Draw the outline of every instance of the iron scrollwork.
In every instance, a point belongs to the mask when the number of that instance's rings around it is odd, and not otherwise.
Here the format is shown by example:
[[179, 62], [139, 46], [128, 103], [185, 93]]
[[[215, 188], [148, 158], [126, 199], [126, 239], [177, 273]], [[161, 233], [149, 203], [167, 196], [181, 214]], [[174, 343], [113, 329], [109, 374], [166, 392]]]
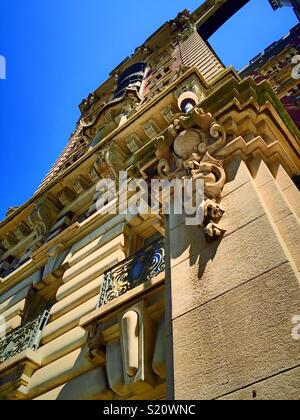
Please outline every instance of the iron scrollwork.
[[98, 307], [100, 307], [112, 301], [138, 286], [145, 283], [155, 277], [159, 274], [165, 271], [165, 255], [164, 240], [161, 239], [133, 255], [126, 260], [107, 272], [105, 274], [103, 283], [101, 289]]
[[36, 319], [21, 326], [10, 333], [4, 339], [0, 340], [0, 364], [22, 353], [23, 351], [31, 349], [32, 350], [36, 350], [39, 345], [43, 330], [47, 324], [50, 315], [50, 311], [43, 311]]

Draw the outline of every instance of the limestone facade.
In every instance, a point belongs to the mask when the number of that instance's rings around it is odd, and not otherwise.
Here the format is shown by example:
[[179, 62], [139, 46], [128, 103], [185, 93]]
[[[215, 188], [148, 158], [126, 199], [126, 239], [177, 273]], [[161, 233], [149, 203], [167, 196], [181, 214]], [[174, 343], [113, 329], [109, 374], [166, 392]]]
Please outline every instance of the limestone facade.
[[[233, 68], [225, 68], [197, 31], [225, 2], [208, 1], [192, 14], [186, 11], [162, 27], [114, 71], [109, 79], [80, 105], [82, 116], [67, 146], [31, 200], [10, 212], [0, 226], [0, 334], [0, 398], [16, 400], [86, 400], [233, 399], [300, 399], [300, 344], [292, 335], [294, 317], [300, 316], [299, 297], [300, 194], [292, 178], [300, 172], [300, 146], [298, 129], [267, 81], [258, 84], [251, 78], [242, 79]], [[117, 182], [120, 171], [124, 171], [130, 180], [140, 178], [149, 183], [153, 180], [204, 180], [204, 222], [188, 227], [184, 216], [142, 213], [110, 212], [117, 202], [122, 209], [122, 190]], [[118, 186], [116, 197], [110, 196], [101, 182], [105, 178]]]

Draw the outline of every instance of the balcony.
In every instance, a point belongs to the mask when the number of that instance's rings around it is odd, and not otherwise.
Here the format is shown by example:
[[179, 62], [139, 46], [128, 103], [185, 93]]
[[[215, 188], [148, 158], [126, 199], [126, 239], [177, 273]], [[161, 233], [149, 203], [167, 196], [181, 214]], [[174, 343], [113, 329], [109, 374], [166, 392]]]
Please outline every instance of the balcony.
[[99, 308], [113, 301], [139, 286], [146, 283], [165, 271], [165, 254], [164, 239], [160, 239], [142, 250], [137, 252], [126, 260], [105, 273], [103, 283], [101, 289], [99, 302], [97, 308]]
[[87, 331], [87, 345], [91, 362], [95, 365], [105, 368], [110, 389], [117, 399], [148, 399], [150, 390], [155, 399], [161, 398], [166, 392], [165, 331], [165, 244], [164, 239], [160, 239], [131, 256], [105, 273], [97, 309], [82, 318], [79, 325]]
[[36, 350], [39, 345], [43, 330], [47, 323], [50, 315], [49, 311], [43, 311], [36, 319], [21, 326], [10, 333], [4, 339], [0, 340], [0, 364], [1, 364], [15, 357], [28, 350]]

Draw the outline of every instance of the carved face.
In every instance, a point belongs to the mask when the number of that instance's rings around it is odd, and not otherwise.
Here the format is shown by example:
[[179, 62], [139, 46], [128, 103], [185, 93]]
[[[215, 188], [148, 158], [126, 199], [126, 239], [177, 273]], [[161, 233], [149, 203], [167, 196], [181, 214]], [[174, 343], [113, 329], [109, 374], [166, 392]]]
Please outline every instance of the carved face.
[[192, 155], [199, 155], [199, 153], [203, 154], [203, 150], [205, 151], [203, 147], [203, 140], [199, 131], [191, 129], [183, 132], [178, 135], [174, 142], [174, 151], [176, 155], [180, 158], [184, 160], [188, 160]]

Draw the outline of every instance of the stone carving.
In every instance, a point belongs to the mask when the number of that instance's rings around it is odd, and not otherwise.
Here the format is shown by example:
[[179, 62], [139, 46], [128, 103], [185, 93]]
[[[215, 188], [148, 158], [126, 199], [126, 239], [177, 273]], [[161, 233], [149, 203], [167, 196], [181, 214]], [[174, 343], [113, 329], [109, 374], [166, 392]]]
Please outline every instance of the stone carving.
[[97, 157], [94, 165], [96, 170], [100, 175], [103, 178], [112, 179], [113, 181], [116, 177], [112, 170], [111, 166], [108, 161], [108, 150], [106, 149], [107, 150], [103, 150], [98, 153], [97, 152]]
[[[195, 180], [200, 179], [204, 181], [204, 189], [205, 199], [204, 210], [205, 216], [203, 225], [206, 236], [209, 241], [218, 238], [226, 232], [218, 225], [225, 211], [221, 207], [220, 202], [222, 198], [222, 191], [226, 181], [226, 175], [222, 161], [218, 160], [213, 157], [226, 143], [226, 133], [223, 127], [217, 123], [211, 114], [205, 112], [199, 108], [195, 108], [190, 114], [184, 115], [175, 120], [173, 124], [156, 140], [156, 154], [159, 161], [157, 170], [160, 177], [167, 179], [181, 178], [182, 179], [191, 178]], [[192, 191], [195, 196], [197, 191]]]
[[96, 145], [103, 138], [112, 132], [112, 131], [126, 123], [127, 120], [136, 110], [141, 101], [141, 97], [139, 96], [138, 89], [134, 87], [128, 87], [122, 96], [118, 97], [114, 97], [105, 103], [99, 108], [87, 115], [83, 117], [81, 122], [83, 129], [82, 133], [87, 139], [93, 140], [97, 134], [101, 131], [101, 138], [98, 139]]
[[108, 343], [106, 347], [106, 370], [108, 382], [110, 387], [113, 392], [122, 398], [130, 398], [131, 393], [125, 383], [125, 378], [123, 368], [123, 361], [121, 345], [120, 339], [119, 338]]
[[18, 210], [19, 207], [15, 206], [17, 207], [9, 207], [9, 208], [6, 213], [6, 217], [8, 217], [12, 215], [16, 210]]
[[[111, 389], [116, 395], [116, 398], [120, 397], [124, 399], [145, 393], [154, 389], [166, 376], [165, 341], [165, 322], [163, 317], [159, 313], [157, 319], [151, 316], [147, 301], [142, 300], [131, 306], [119, 310], [114, 319], [107, 322], [100, 318], [85, 326], [88, 332], [89, 359], [96, 365], [105, 365], [108, 382]], [[109, 333], [113, 330], [113, 334]]]
[[124, 169], [124, 165], [126, 161], [126, 154], [117, 143], [118, 142], [112, 142], [106, 154], [106, 161], [110, 168], [110, 172], [108, 173], [112, 174], [111, 177], [113, 179], [118, 183], [118, 179], [119, 171], [120, 170]]
[[44, 197], [34, 205], [34, 209], [28, 219], [29, 224], [38, 237], [42, 236], [43, 237], [47, 235], [56, 219], [58, 213], [58, 209], [48, 197]]
[[151, 366], [154, 353], [154, 343], [153, 339], [156, 335], [157, 331], [154, 324], [147, 313], [147, 305], [144, 301], [140, 301], [139, 303], [124, 311], [119, 317], [120, 333], [120, 337], [122, 353], [124, 378], [126, 387], [134, 394], [142, 393], [154, 387], [156, 382], [156, 378]]
[[174, 32], [179, 40], [182, 41], [186, 40], [196, 29], [195, 24], [192, 22], [190, 13], [188, 11], [184, 11], [184, 12], [178, 14], [177, 18], [173, 20], [172, 25], [174, 29]]
[[52, 247], [48, 250], [48, 260], [44, 268], [42, 280], [45, 284], [51, 284], [59, 280], [62, 282], [62, 278], [65, 271], [69, 268], [69, 264], [65, 260], [70, 250], [64, 248], [63, 244], [59, 244]]
[[86, 99], [82, 102], [83, 108], [84, 106], [84, 111], [96, 103], [99, 99], [99, 97], [94, 93], [90, 93], [87, 99]]

